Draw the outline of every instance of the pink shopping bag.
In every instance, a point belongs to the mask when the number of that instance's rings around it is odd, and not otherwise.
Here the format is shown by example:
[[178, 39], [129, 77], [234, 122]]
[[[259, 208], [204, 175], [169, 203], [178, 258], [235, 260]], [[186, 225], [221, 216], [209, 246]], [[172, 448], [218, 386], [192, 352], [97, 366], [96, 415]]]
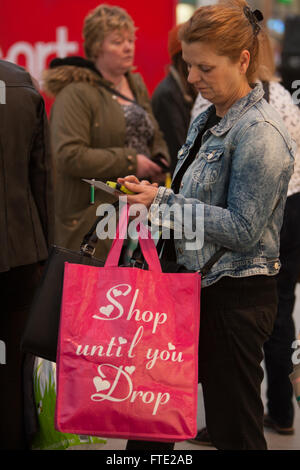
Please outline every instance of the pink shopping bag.
[[57, 394], [55, 423], [57, 430], [68, 433], [94, 435], [116, 438], [176, 442], [194, 437], [197, 432], [198, 345], [200, 313], [200, 277], [198, 273], [162, 273], [155, 245], [144, 225], [140, 224], [139, 241], [145, 258], [149, 266], [148, 271], [137, 268], [117, 267], [124, 238], [121, 233], [126, 227], [123, 211], [120, 219], [118, 231], [104, 268], [66, 263], [57, 357]]

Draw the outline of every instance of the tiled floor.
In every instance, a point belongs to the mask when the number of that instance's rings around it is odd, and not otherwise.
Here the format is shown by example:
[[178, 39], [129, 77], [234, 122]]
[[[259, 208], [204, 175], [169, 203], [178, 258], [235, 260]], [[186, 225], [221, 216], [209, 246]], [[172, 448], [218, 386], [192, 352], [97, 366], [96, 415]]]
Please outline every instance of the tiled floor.
[[[282, 436], [270, 430], [265, 429], [265, 436], [270, 450], [300, 450], [300, 409], [295, 400], [295, 420], [294, 424], [295, 430], [295, 434], [291, 436]], [[108, 439], [106, 444], [98, 445], [84, 445], [71, 448], [69, 450], [78, 450], [82, 449], [87, 450], [124, 450], [126, 445], [126, 441], [117, 439]], [[215, 450], [211, 447], [198, 446], [185, 441], [175, 445], [175, 450]], [[300, 332], [300, 284], [298, 284], [296, 293], [297, 297], [294, 314], [297, 334]], [[205, 423], [204, 418], [201, 387], [199, 387], [198, 425], [200, 429]], [[263, 400], [265, 401], [265, 382], [263, 382], [262, 393]]]

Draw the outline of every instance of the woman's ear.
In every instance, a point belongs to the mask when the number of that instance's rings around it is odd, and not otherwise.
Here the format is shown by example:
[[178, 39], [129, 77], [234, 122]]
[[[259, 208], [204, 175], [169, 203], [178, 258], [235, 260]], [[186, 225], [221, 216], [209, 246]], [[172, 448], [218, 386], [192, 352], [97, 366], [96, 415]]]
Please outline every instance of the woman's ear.
[[250, 58], [250, 53], [248, 50], [244, 50], [241, 52], [240, 59], [240, 73], [243, 75], [245, 75], [249, 66]]

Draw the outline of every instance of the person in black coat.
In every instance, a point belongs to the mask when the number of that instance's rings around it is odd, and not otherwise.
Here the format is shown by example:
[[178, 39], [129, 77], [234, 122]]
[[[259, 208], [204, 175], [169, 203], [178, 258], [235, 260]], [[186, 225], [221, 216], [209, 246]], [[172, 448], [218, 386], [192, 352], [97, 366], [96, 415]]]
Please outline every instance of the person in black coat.
[[192, 86], [187, 81], [187, 67], [182, 58], [181, 44], [178, 38], [178, 32], [181, 25], [178, 25], [169, 32], [168, 45], [168, 49], [171, 60], [171, 64], [167, 75], [158, 85], [154, 91], [151, 101], [153, 112], [167, 143], [171, 159], [171, 174], [173, 174], [177, 161], [177, 153], [185, 141], [191, 118], [191, 112], [196, 96], [196, 92]]
[[[0, 277], [1, 288], [0, 327], [1, 354], [0, 361], [0, 448], [6, 450], [23, 450], [29, 447], [25, 425], [28, 421], [25, 416], [29, 411], [25, 405], [25, 392], [24, 385], [30, 386], [32, 376], [33, 360], [21, 352], [20, 344], [32, 298], [40, 278], [42, 264], [47, 258], [50, 245], [53, 241], [54, 221], [52, 175], [52, 166], [48, 135], [48, 125], [43, 98], [37, 90], [30, 76], [23, 68], [0, 59], [1, 94], [0, 113]], [[24, 371], [28, 372], [29, 382], [25, 380]]]

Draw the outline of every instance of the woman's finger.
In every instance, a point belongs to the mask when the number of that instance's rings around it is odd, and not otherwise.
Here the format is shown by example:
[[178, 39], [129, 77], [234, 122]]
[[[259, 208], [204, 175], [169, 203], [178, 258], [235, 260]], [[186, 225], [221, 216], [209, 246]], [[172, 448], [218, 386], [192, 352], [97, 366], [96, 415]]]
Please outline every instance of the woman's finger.
[[123, 178], [118, 178], [117, 181], [118, 183], [123, 184], [127, 181], [133, 183], [139, 184], [140, 182], [138, 178], [134, 175], [129, 175]]
[[140, 193], [145, 191], [145, 186], [149, 186], [148, 185], [137, 183], [132, 182], [125, 179], [124, 183], [125, 187], [129, 189], [131, 191], [135, 193]]

